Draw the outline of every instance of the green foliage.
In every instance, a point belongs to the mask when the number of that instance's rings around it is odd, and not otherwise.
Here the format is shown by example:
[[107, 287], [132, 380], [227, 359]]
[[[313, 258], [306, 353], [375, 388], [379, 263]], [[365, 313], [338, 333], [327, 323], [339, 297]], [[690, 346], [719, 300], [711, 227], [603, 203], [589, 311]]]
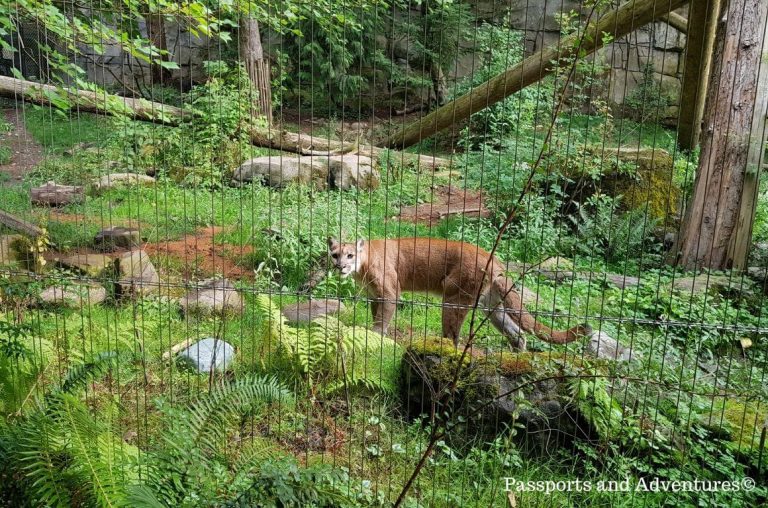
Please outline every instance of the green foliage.
[[297, 102], [312, 104], [314, 112], [342, 109], [346, 98], [363, 92], [372, 76], [365, 73], [376, 63], [387, 62], [376, 42], [376, 35], [383, 30], [389, 5], [383, 0], [358, 0], [340, 3], [328, 0], [308, 4], [300, 2], [295, 4], [296, 9], [292, 27], [293, 35], [286, 37], [280, 46], [281, 60], [288, 67], [281, 69], [282, 88], [289, 89]]
[[279, 308], [268, 295], [257, 296], [256, 305], [263, 317], [262, 343], [279, 344], [279, 351], [288, 361], [288, 366], [296, 375], [307, 379], [311, 386], [317, 383], [326, 393], [357, 385], [369, 389], [380, 390], [386, 393], [394, 393], [397, 386], [399, 356], [398, 349], [391, 339], [360, 326], [347, 326], [336, 318], [325, 316], [315, 319], [308, 328], [290, 326]]
[[249, 86], [248, 78], [242, 67], [237, 65], [231, 68], [223, 62], [205, 62], [210, 77], [204, 84], [196, 86], [186, 95], [186, 109], [192, 114], [176, 128], [165, 128], [130, 120], [118, 122], [110, 143], [122, 152], [122, 160], [130, 169], [166, 175], [175, 181], [189, 187], [216, 189], [227, 183], [233, 171], [250, 153], [250, 130], [263, 125], [263, 120], [252, 116], [249, 96], [241, 92]]
[[[486, 144], [498, 148], [509, 142], [505, 138], [515, 131], [520, 125], [535, 125], [547, 118], [551, 104], [549, 85], [539, 84], [526, 88], [472, 115], [467, 126], [461, 131], [460, 145], [467, 149], [476, 149]], [[484, 23], [476, 29], [475, 42], [475, 52], [485, 55], [485, 59], [471, 75], [455, 87], [454, 98], [464, 94], [522, 60], [523, 54], [523, 32], [506, 29], [500, 26]]]
[[0, 489], [11, 503], [68, 507], [77, 499], [87, 505], [106, 506], [121, 506], [125, 500], [125, 487], [134, 477], [138, 450], [114, 437], [107, 420], [94, 417], [88, 408], [73, 390], [102, 374], [111, 360], [112, 355], [105, 355], [77, 368], [63, 384], [41, 398], [32, 411], [0, 423]]
[[624, 100], [623, 104], [631, 117], [641, 122], [658, 122], [664, 118], [667, 112], [667, 108], [674, 103], [674, 99], [656, 78], [653, 63], [647, 62], [641, 70], [642, 74], [642, 79], [632, 91]]
[[352, 508], [362, 506], [346, 493], [350, 480], [346, 472], [326, 464], [321, 464], [304, 468], [297, 465], [294, 459], [282, 459], [265, 462], [251, 481], [250, 485], [236, 499], [225, 504], [228, 507], [291, 508], [311, 507], [324, 508]]
[[[229, 383], [222, 382], [215, 385], [206, 396], [201, 397], [187, 408], [182, 409], [160, 401], [160, 408], [165, 415], [164, 431], [160, 437], [161, 447], [143, 458], [142, 463], [144, 478], [142, 484], [130, 488], [130, 501], [133, 506], [194, 506], [215, 504], [236, 497], [247, 487], [248, 478], [259, 470], [262, 461], [276, 453], [272, 446], [257, 437], [245, 434], [249, 427], [244, 424], [266, 404], [277, 404], [286, 409], [294, 402], [289, 391], [273, 377], [247, 375]], [[239, 445], [233, 445], [236, 439]]]
[[12, 156], [11, 149], [8, 147], [4, 146], [0, 146], [0, 165], [4, 165], [9, 164], [12, 160]]
[[583, 205], [579, 207], [578, 214], [570, 217], [576, 228], [577, 238], [574, 244], [576, 251], [586, 256], [601, 256], [609, 263], [618, 263], [631, 257], [635, 253], [643, 252], [644, 256], [649, 257], [658, 252], [651, 238], [656, 223], [641, 210], [633, 210], [625, 213], [619, 209], [621, 196], [612, 197], [597, 194], [589, 197]]

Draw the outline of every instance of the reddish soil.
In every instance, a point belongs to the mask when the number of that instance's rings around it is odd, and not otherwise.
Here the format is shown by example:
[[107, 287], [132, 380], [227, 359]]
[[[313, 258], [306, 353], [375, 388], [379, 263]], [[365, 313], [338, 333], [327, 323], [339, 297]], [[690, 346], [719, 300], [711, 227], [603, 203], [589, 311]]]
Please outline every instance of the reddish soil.
[[13, 127], [11, 131], [0, 135], [0, 145], [11, 149], [11, 160], [8, 164], [0, 165], [0, 173], [7, 175], [11, 178], [5, 185], [21, 183], [24, 175], [39, 164], [44, 158], [43, 147], [36, 142], [25, 128], [22, 116], [17, 110], [10, 109], [3, 112], [4, 117]]
[[220, 227], [209, 227], [200, 229], [193, 235], [187, 235], [179, 240], [144, 244], [144, 248], [158, 267], [163, 267], [164, 261], [175, 262], [182, 266], [181, 273], [186, 278], [192, 278], [202, 275], [207, 276], [219, 274], [229, 278], [240, 278], [252, 276], [252, 270], [238, 264], [238, 260], [244, 255], [252, 252], [252, 248], [248, 246], [240, 246], [214, 243], [216, 236], [226, 230]]
[[403, 220], [420, 223], [434, 224], [447, 217], [455, 215], [463, 215], [469, 217], [490, 217], [490, 211], [484, 206], [484, 198], [480, 192], [460, 189], [450, 186], [441, 186], [434, 189], [432, 202], [411, 206], [402, 207], [399, 217]]

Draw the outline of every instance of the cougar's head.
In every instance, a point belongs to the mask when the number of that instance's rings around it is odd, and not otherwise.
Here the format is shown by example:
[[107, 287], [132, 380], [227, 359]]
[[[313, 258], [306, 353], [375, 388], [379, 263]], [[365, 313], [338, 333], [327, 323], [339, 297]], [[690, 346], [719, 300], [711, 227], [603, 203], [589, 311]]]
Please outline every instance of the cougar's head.
[[342, 277], [346, 277], [358, 271], [365, 261], [365, 253], [366, 242], [362, 238], [353, 243], [342, 243], [333, 238], [329, 238], [328, 243], [329, 251], [333, 265], [340, 272]]

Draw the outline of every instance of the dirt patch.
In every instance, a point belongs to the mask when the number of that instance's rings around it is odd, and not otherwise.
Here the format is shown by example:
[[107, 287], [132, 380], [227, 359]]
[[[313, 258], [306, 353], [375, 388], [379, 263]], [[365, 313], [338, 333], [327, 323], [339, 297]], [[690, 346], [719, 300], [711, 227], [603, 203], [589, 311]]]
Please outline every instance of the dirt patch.
[[165, 241], [145, 244], [144, 249], [153, 258], [153, 262], [159, 267], [168, 268], [162, 265], [176, 265], [183, 276], [188, 279], [203, 276], [209, 276], [219, 274], [229, 278], [240, 278], [252, 276], [252, 270], [239, 265], [237, 261], [245, 254], [252, 252], [252, 248], [248, 246], [240, 246], [214, 243], [216, 236], [224, 232], [226, 228], [216, 227], [201, 228], [194, 235], [186, 235], [182, 239], [174, 241]]
[[452, 186], [441, 186], [434, 189], [432, 202], [413, 206], [402, 207], [399, 218], [406, 221], [432, 225], [447, 217], [455, 215], [463, 215], [469, 217], [490, 217], [491, 213], [485, 206], [482, 194], [478, 191], [458, 189]]
[[12, 109], [1, 112], [5, 118], [12, 126], [11, 131], [0, 135], [0, 146], [9, 147], [11, 152], [11, 160], [8, 164], [0, 165], [0, 173], [7, 175], [10, 179], [4, 183], [8, 185], [21, 183], [25, 174], [37, 166], [44, 158], [44, 151], [42, 146], [37, 143], [26, 129], [22, 117], [17, 110]]

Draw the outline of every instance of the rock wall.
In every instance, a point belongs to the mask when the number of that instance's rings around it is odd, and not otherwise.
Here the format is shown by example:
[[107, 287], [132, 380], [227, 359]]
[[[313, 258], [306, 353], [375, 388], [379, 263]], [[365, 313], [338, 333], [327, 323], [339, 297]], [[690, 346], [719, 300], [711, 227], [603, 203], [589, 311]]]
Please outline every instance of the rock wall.
[[[152, 82], [150, 67], [147, 62], [133, 57], [123, 51], [115, 44], [106, 46], [103, 54], [96, 53], [90, 46], [82, 46], [83, 54], [75, 60], [86, 71], [88, 79], [102, 86], [110, 86], [119, 87], [123, 85], [133, 88], [137, 86], [150, 86]], [[199, 37], [192, 34], [181, 25], [166, 22], [165, 33], [171, 60], [177, 63], [180, 68], [171, 71], [172, 79], [185, 83], [199, 82], [204, 79], [203, 62], [209, 60], [217, 60], [218, 44], [206, 37]], [[138, 26], [143, 36], [147, 37], [147, 29], [144, 20], [138, 20]]]
[[[627, 36], [617, 40], [597, 53], [610, 69], [605, 79], [608, 86], [608, 100], [614, 104], [623, 104], [644, 79], [643, 69], [649, 64], [653, 71], [651, 76], [660, 93], [668, 96], [675, 105], [679, 100], [683, 66], [683, 53], [686, 41], [686, 35], [664, 22], [660, 21], [639, 28]], [[574, 11], [580, 13], [583, 20], [589, 13], [582, 6], [583, 2], [571, 0], [510, 0], [506, 9], [502, 9], [498, 1], [488, 0], [473, 0], [474, 10], [479, 20], [496, 23], [508, 23], [510, 28], [524, 32], [525, 54], [530, 54], [550, 45], [556, 45], [560, 37], [560, 27], [557, 21], [557, 13]], [[674, 104], [662, 115], [667, 118], [677, 118], [678, 109]], [[459, 66], [458, 76], [473, 66], [471, 58]], [[676, 12], [687, 16], [687, 7]]]

